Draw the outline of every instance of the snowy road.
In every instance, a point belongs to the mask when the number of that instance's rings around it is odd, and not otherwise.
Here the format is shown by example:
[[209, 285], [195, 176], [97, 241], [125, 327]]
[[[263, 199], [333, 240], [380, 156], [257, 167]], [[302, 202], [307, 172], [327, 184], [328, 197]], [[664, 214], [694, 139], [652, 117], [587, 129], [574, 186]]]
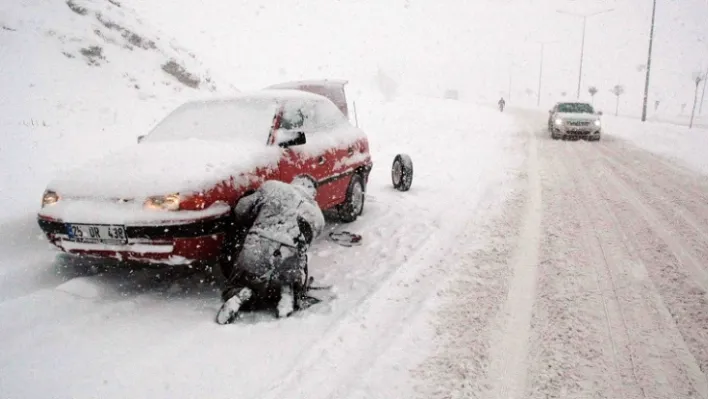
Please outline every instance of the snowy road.
[[708, 398], [708, 228], [708, 180], [607, 134], [600, 143], [580, 141], [552, 141], [543, 128], [543, 116], [522, 111], [517, 114], [530, 139], [524, 177], [525, 191], [507, 209], [506, 215], [498, 220], [497, 239], [470, 259], [462, 275], [468, 280], [449, 292], [437, 316], [439, 328], [444, 328], [434, 354], [418, 367], [419, 374], [425, 377], [419, 397], [544, 398]]
[[[428, 101], [399, 104], [371, 113], [366, 120], [378, 164], [369, 187], [366, 215], [347, 228], [364, 234], [364, 246], [345, 249], [323, 240], [313, 247], [312, 271], [323, 284], [335, 284], [337, 299], [305, 315], [277, 322], [264, 315], [250, 315], [242, 324], [223, 327], [212, 323], [218, 304], [218, 281], [188, 270], [130, 269], [103, 264], [94, 270], [58, 259], [38, 237], [32, 217], [2, 222], [0, 246], [0, 397], [112, 398], [123, 397], [183, 398], [468, 398], [708, 398], [708, 180], [607, 134], [600, 143], [552, 141], [543, 129], [545, 116], [526, 111], [499, 112], [461, 104]], [[397, 151], [412, 153], [416, 168], [413, 190], [405, 194], [391, 190], [388, 163]]]
[[708, 303], [706, 295], [708, 288], [708, 239], [708, 187], [704, 179], [663, 162], [654, 156], [609, 138], [599, 143], [549, 141], [544, 134], [540, 140], [544, 204], [544, 232], [537, 297], [534, 307], [533, 339], [530, 354], [529, 397], [640, 397], [659, 398], [708, 397]]

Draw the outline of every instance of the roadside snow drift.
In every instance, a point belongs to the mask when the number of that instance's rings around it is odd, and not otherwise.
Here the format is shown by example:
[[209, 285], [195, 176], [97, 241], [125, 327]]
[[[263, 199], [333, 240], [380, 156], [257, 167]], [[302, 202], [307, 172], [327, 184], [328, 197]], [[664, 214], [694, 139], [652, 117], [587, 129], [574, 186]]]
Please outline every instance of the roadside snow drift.
[[643, 123], [639, 120], [626, 118], [607, 116], [603, 118], [604, 128], [608, 135], [615, 136], [629, 141], [638, 147], [663, 156], [708, 175], [708, 129], [697, 127], [690, 129], [685, 126], [679, 126], [674, 124], [654, 122], [647, 122]]
[[67, 1], [34, 0], [30, 1], [5, 1], [0, 3], [0, 129], [3, 133], [3, 142], [0, 146], [0, 217], [37, 210], [44, 185], [62, 169], [111, 150], [132, 143], [172, 109], [187, 99], [234, 91], [226, 85], [217, 82], [200, 62], [176, 43], [148, 26], [129, 8], [116, 1], [71, 0]]

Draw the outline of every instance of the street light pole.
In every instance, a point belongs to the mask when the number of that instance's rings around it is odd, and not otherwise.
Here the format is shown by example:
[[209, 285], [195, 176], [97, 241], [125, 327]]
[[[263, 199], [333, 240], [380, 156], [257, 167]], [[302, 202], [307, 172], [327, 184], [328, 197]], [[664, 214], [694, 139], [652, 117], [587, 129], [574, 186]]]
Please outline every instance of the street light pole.
[[545, 43], [541, 42], [541, 53], [540, 60], [539, 77], [537, 95], [537, 107], [540, 106], [541, 89], [542, 85], [543, 66], [544, 50]]
[[580, 56], [580, 61], [578, 77], [577, 90], [577, 98], [579, 99], [581, 87], [583, 66], [585, 40], [586, 32], [587, 18], [600, 14], [609, 12], [614, 10], [614, 8], [604, 10], [588, 14], [580, 14], [556, 10], [556, 12], [577, 17], [583, 18], [582, 39], [581, 43]]
[[559, 42], [555, 40], [551, 41], [539, 41], [537, 40], [533, 42], [541, 45], [540, 59], [539, 76], [538, 82], [537, 99], [537, 106], [540, 106], [541, 95], [542, 85], [543, 67], [544, 59], [544, 50], [546, 44], [551, 44]]
[[702, 111], [705, 94], [706, 90], [706, 86], [708, 83], [708, 67], [705, 74], [703, 78], [703, 86], [701, 98], [699, 111], [699, 115], [702, 115]]
[[643, 122], [646, 121], [647, 114], [648, 94], [650, 78], [651, 60], [652, 54], [653, 38], [655, 22], [656, 0], [653, 0], [652, 14], [651, 21], [651, 25], [649, 37], [649, 44], [646, 71], [645, 85], [643, 99], [643, 104], [641, 121]]
[[575, 98], [579, 99], [581, 87], [581, 81], [583, 65], [584, 52], [585, 36], [586, 28], [587, 16], [583, 16], [583, 29], [581, 46], [580, 61], [579, 73], [578, 77], [577, 92], [577, 97]]

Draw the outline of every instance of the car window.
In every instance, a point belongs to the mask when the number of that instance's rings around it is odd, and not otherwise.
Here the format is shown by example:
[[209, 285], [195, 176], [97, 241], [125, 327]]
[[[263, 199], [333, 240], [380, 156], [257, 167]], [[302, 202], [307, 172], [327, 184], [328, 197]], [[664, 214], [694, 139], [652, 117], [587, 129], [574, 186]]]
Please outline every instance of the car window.
[[301, 130], [307, 132], [311, 131], [313, 126], [314, 110], [314, 104], [311, 102], [299, 100], [292, 100], [286, 102], [283, 107], [283, 112], [280, 124], [280, 128], [286, 130]]
[[558, 111], [565, 113], [594, 113], [593, 107], [589, 104], [579, 103], [565, 103], [558, 106]]
[[181, 140], [193, 138], [207, 140], [232, 141], [240, 141], [245, 140], [266, 143], [277, 107], [277, 103], [271, 99], [239, 98], [235, 99], [212, 101], [196, 101], [185, 104], [177, 108], [164, 119], [145, 137], [144, 142], [169, 141]]
[[301, 107], [285, 107], [280, 123], [280, 128], [286, 130], [292, 130], [301, 129], [303, 126], [305, 117]]

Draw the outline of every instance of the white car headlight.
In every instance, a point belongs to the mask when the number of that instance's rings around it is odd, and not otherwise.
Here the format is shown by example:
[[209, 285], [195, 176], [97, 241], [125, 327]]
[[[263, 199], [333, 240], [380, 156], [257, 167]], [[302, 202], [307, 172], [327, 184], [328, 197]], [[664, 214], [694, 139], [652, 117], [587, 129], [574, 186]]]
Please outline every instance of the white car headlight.
[[145, 208], [155, 210], [160, 210], [175, 211], [179, 210], [181, 199], [180, 194], [169, 194], [171, 195], [159, 196], [148, 197], [144, 204]]
[[559, 118], [558, 118], [554, 120], [556, 126], [557, 125], [561, 125], [563, 124], [563, 120]]
[[55, 204], [60, 200], [60, 196], [55, 192], [50, 190], [46, 190], [43, 195], [42, 202], [42, 207]]
[[599, 119], [594, 121], [594, 125], [599, 127], [600, 125], [601, 127], [601, 122]]

